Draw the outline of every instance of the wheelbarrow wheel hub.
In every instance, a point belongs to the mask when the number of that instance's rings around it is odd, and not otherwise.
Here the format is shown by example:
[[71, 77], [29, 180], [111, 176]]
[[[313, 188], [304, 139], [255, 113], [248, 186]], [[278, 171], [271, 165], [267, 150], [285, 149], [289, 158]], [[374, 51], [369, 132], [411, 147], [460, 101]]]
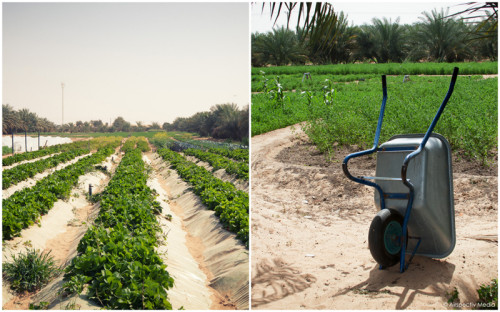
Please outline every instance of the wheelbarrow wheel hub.
[[384, 238], [384, 244], [386, 249], [388, 253], [392, 255], [396, 255], [400, 252], [401, 248], [402, 227], [400, 223], [394, 220], [389, 223], [385, 229]]

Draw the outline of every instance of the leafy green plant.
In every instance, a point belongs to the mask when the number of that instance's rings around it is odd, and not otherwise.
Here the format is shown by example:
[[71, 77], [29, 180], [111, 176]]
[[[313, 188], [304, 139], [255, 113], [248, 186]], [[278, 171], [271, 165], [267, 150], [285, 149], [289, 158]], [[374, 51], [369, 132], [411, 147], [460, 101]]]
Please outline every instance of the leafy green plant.
[[77, 141], [72, 143], [55, 145], [41, 149], [37, 151], [21, 153], [10, 156], [2, 159], [2, 166], [9, 166], [13, 164], [21, 161], [34, 159], [59, 152], [63, 152], [67, 151], [87, 148], [88, 149], [98, 149], [107, 146], [118, 147], [120, 143], [119, 139], [115, 137], [100, 137], [100, 138], [89, 140], [91, 141]]
[[249, 150], [247, 149], [239, 149], [219, 148], [209, 148], [207, 151], [212, 153], [221, 155], [235, 160], [240, 161], [249, 162]]
[[2, 146], [2, 155], [6, 155], [12, 153], [12, 148], [11, 148], [7, 146]]
[[66, 269], [64, 286], [67, 291], [81, 293], [87, 284], [90, 297], [109, 309], [172, 309], [166, 291], [173, 286], [173, 280], [155, 249], [158, 243], [157, 238], [160, 229], [155, 215], [161, 211], [161, 206], [156, 201], [152, 190], [146, 185], [147, 175], [139, 148], [128, 150], [108, 185], [101, 195], [101, 208], [94, 225], [89, 228], [77, 247], [78, 254]]
[[[327, 154], [333, 152], [334, 145], [357, 145], [364, 149], [372, 143], [379, 113], [382, 96], [380, 77], [356, 83], [336, 83], [334, 92], [329, 91], [327, 101], [334, 101], [336, 105], [326, 105], [324, 99], [326, 93], [320, 88], [323, 84], [317, 82], [315, 90], [307, 90], [311, 94], [307, 96], [298, 92], [288, 92], [292, 104], [290, 114], [272, 107], [272, 102], [263, 94], [252, 94], [252, 135], [258, 134], [305, 121], [303, 128], [305, 132], [320, 151]], [[459, 75], [454, 92], [435, 130], [447, 138], [454, 151], [458, 151], [468, 158], [482, 162], [486, 165], [494, 160], [497, 144], [498, 104], [498, 79]], [[412, 76], [411, 82], [403, 83], [403, 76], [396, 77], [388, 76], [387, 80], [388, 88], [388, 99], [380, 141], [384, 142], [394, 135], [405, 133], [424, 133], [430, 124], [448, 89], [450, 77]], [[329, 81], [338, 82], [337, 75]]]
[[454, 290], [450, 293], [446, 292], [446, 296], [448, 297], [448, 301], [447, 299], [448, 304], [451, 304], [456, 302], [460, 299], [458, 298], [459, 294], [458, 291], [456, 287], [454, 287]]
[[15, 236], [19, 235], [22, 229], [32, 225], [43, 215], [47, 213], [58, 199], [63, 199], [68, 198], [73, 187], [77, 184], [79, 176], [94, 169], [94, 165], [101, 162], [114, 152], [113, 143], [111, 146], [102, 148], [97, 152], [81, 159], [77, 162], [73, 164], [55, 172], [39, 181], [33, 187], [24, 189], [16, 192], [6, 199], [2, 199], [2, 227], [3, 239], [10, 239]]
[[236, 162], [228, 159], [224, 157], [210, 152], [206, 152], [199, 149], [194, 149], [190, 148], [183, 151], [184, 154], [194, 156], [203, 161], [207, 162], [212, 166], [214, 170], [223, 169], [230, 174], [236, 175], [236, 177], [244, 180], [248, 180], [249, 176], [249, 170], [247, 162]]
[[214, 210], [216, 215], [220, 217], [220, 220], [227, 230], [231, 231], [237, 234], [237, 238], [240, 239], [248, 248], [249, 230], [248, 220], [249, 202], [248, 193], [237, 190], [234, 185], [216, 178], [206, 169], [186, 160], [183, 156], [169, 149], [161, 148], [157, 152], [164, 160], [169, 162], [172, 167], [176, 169], [181, 178], [190, 184], [194, 193], [199, 196], [202, 202], [206, 205], [208, 209]]
[[10, 169], [7, 169], [2, 172], [2, 188], [6, 189], [11, 186], [29, 178], [31, 178], [38, 173], [45, 171], [47, 169], [55, 167], [61, 163], [67, 162], [77, 157], [90, 152], [89, 150], [85, 149], [80, 149], [76, 150], [73, 150], [56, 155], [49, 158], [44, 159], [34, 162], [27, 163], [19, 165]]
[[39, 304], [31, 303], [29, 305], [29, 310], [47, 310], [50, 304], [51, 303], [43, 301], [41, 302], [37, 303]]
[[50, 254], [50, 252], [44, 253], [34, 249], [26, 249], [26, 253], [20, 253], [17, 257], [14, 255], [11, 262], [5, 263], [3, 265], [3, 273], [6, 278], [11, 284], [11, 288], [19, 292], [27, 291], [31, 292], [39, 289], [48, 283], [60, 270]]
[[494, 279], [487, 285], [482, 284], [478, 290], [477, 290], [479, 297], [478, 305], [479, 309], [498, 309], [498, 279]]

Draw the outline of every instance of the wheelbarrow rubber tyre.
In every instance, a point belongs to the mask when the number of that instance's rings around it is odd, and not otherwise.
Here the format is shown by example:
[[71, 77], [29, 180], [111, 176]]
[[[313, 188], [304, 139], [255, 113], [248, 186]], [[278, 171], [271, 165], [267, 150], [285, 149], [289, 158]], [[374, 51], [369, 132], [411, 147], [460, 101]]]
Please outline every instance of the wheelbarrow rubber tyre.
[[[399, 237], [402, 235], [403, 216], [395, 210], [391, 209], [382, 209], [377, 214], [372, 221], [369, 231], [369, 236], [368, 240], [369, 244], [369, 248], [373, 258], [383, 267], [389, 267], [394, 265], [400, 261], [401, 245]], [[408, 236], [407, 235], [406, 241], [407, 243]]]

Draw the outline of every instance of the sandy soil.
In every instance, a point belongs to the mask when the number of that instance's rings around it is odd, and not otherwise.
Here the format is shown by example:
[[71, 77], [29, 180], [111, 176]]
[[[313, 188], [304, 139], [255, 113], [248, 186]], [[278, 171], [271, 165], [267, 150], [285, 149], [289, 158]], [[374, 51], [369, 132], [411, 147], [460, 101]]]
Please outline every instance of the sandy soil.
[[[227, 309], [249, 309], [249, 259], [248, 250], [236, 239], [234, 234], [224, 229], [213, 211], [207, 210], [198, 197], [190, 190], [190, 186], [181, 179], [174, 170], [170, 168], [156, 153], [148, 155], [162, 189], [166, 191], [168, 198], [168, 204], [174, 216], [178, 217], [186, 234], [185, 241], [189, 251], [198, 264], [200, 269], [206, 276], [208, 282], [206, 286], [211, 292], [211, 302], [210, 309], [222, 310]], [[167, 244], [172, 240], [167, 237]]]
[[[188, 310], [208, 310], [212, 304], [211, 295], [211, 291], [208, 286], [208, 280], [206, 274], [201, 270], [200, 266], [188, 249], [187, 242], [187, 234], [180, 218], [172, 210], [169, 204], [168, 195], [153, 171], [148, 181], [148, 186], [154, 190], [158, 195], [156, 199], [160, 204], [162, 208], [162, 212], [158, 219], [160, 225], [165, 236], [162, 240], [157, 250], [167, 267], [168, 272], [174, 279], [174, 287], [168, 290], [168, 296], [173, 308], [176, 309], [183, 307]], [[147, 164], [151, 164], [151, 153], [147, 156], [143, 154], [143, 159]], [[170, 221], [167, 216], [171, 216]]]
[[[2, 198], [5, 199], [9, 197], [16, 192], [25, 188], [34, 186], [38, 181], [53, 173], [79, 161], [81, 159], [90, 155], [91, 154], [86, 154], [77, 157], [69, 161], [60, 164], [53, 168], [48, 169], [42, 172], [37, 174], [31, 178], [27, 179], [9, 187], [2, 192]], [[41, 159], [36, 159], [39, 160]]]
[[[24, 252], [26, 248], [32, 248], [42, 250], [51, 254], [59, 265], [63, 268], [69, 264], [72, 258], [76, 256], [76, 250], [79, 242], [98, 212], [98, 205], [93, 205], [86, 200], [89, 183], [94, 186], [93, 192], [98, 193], [102, 191], [109, 181], [109, 176], [99, 171], [94, 171], [80, 177], [76, 188], [72, 190], [71, 196], [68, 201], [58, 200], [50, 211], [42, 217], [39, 226], [33, 226], [23, 230], [19, 237], [3, 242], [2, 251], [2, 261], [10, 261], [12, 256]], [[8, 283], [4, 279], [2, 290], [2, 303], [3, 309], [28, 309], [30, 301], [36, 303], [43, 301], [50, 302], [49, 308], [56, 309], [62, 309], [71, 304], [86, 309], [95, 309], [99, 307], [85, 299], [85, 296], [66, 298], [60, 297], [57, 293], [61, 290], [63, 273], [36, 294], [16, 295], [10, 290]], [[116, 154], [107, 158], [101, 165], [114, 171], [120, 159]], [[115, 161], [110, 160], [113, 156]]]
[[[293, 132], [290, 127], [252, 137], [252, 212], [251, 216], [252, 298], [252, 309], [446, 309], [449, 296], [456, 286], [461, 304], [475, 303], [478, 299], [476, 289], [498, 276], [497, 165], [488, 170], [463, 161], [454, 162], [454, 183], [456, 235], [457, 241], [454, 251], [445, 259], [433, 259], [416, 256], [407, 271], [401, 275], [397, 266], [384, 270], [379, 270], [369, 251], [367, 241], [369, 225], [376, 212], [373, 197], [373, 189], [352, 182], [343, 175], [340, 162], [348, 153], [359, 150], [356, 146], [349, 149], [339, 149], [331, 161], [327, 162], [307, 140], [300, 130]], [[350, 166], [355, 173], [374, 172], [375, 164], [373, 159], [362, 162], [353, 161]]]

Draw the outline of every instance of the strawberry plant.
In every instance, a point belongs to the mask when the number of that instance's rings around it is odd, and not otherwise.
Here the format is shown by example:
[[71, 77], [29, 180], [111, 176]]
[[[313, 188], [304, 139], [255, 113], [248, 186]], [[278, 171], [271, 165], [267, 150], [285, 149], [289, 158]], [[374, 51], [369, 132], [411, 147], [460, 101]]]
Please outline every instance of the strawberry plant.
[[234, 175], [238, 178], [243, 179], [247, 181], [249, 176], [248, 163], [244, 162], [238, 162], [232, 161], [222, 156], [208, 152], [203, 151], [198, 149], [187, 149], [183, 151], [184, 154], [194, 156], [203, 161], [207, 162], [212, 166], [214, 170], [223, 169], [228, 173]]
[[156, 237], [160, 230], [155, 216], [161, 212], [161, 207], [155, 200], [151, 189], [146, 185], [147, 175], [139, 149], [128, 149], [109, 184], [101, 195], [101, 208], [95, 223], [86, 233], [77, 247], [78, 254], [66, 269], [64, 288], [68, 291], [81, 293], [87, 283], [89, 297], [95, 300], [108, 309], [172, 309], [166, 291], [173, 286], [173, 280], [154, 248], [158, 245]]
[[7, 199], [2, 200], [2, 227], [3, 239], [9, 239], [18, 235], [22, 229], [32, 225], [39, 220], [40, 216], [46, 214], [53, 206], [58, 199], [68, 198], [73, 187], [77, 184], [79, 176], [94, 169], [94, 165], [101, 162], [115, 151], [112, 147], [102, 148], [97, 152], [81, 159], [77, 162], [53, 173], [37, 182], [33, 187], [27, 188], [16, 192]]
[[227, 230], [234, 232], [241, 241], [248, 247], [248, 220], [249, 202], [248, 193], [237, 190], [234, 185], [228, 182], [224, 182], [216, 178], [206, 169], [186, 160], [183, 156], [169, 149], [161, 148], [157, 152], [164, 160], [169, 162], [172, 167], [176, 169], [181, 178], [190, 184], [193, 188], [193, 192], [198, 195], [207, 208], [215, 211], [215, 214], [220, 217], [221, 222]]
[[47, 169], [55, 167], [61, 163], [63, 163], [82, 155], [90, 152], [86, 149], [79, 149], [77, 150], [73, 150], [59, 154], [52, 157], [33, 162], [22, 164], [2, 172], [2, 188], [6, 189], [12, 185], [32, 177], [36, 174], [42, 172]]

